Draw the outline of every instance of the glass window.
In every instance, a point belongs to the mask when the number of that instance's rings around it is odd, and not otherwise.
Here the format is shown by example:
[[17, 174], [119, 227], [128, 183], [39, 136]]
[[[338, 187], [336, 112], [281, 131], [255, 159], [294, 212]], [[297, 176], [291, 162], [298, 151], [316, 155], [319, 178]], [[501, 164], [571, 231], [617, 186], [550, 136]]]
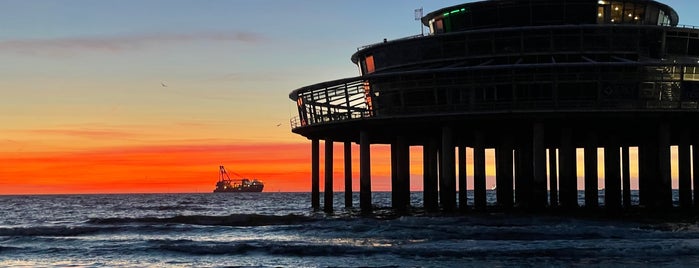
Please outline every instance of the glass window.
[[440, 19], [433, 20], [431, 24], [433, 34], [434, 33], [442, 33], [444, 32], [444, 28], [443, 21], [440, 17]]
[[635, 5], [634, 16], [634, 23], [637, 24], [643, 24], [644, 22], [645, 15], [646, 5], [642, 4], [637, 4]]
[[653, 24], [658, 24], [659, 12], [658, 8], [654, 6], [650, 5], [649, 5], [647, 10], [646, 17], [646, 24], [650, 25]]
[[635, 16], [634, 11], [635, 13], [635, 8], [634, 4], [630, 3], [625, 3], [624, 6], [624, 10], [622, 18], [623, 22], [628, 24], [629, 23], [634, 23], [634, 18]]
[[666, 18], [664, 11], [662, 10], [659, 11], [658, 25], [664, 25], [665, 23], [665, 16]]
[[373, 55], [368, 55], [365, 60], [366, 64], [366, 74], [369, 74], [374, 72], [375, 70], [374, 60]]
[[684, 78], [682, 78], [686, 81], [699, 81], [699, 68], [695, 66], [692, 66], [688, 67], [684, 67]]
[[611, 15], [610, 22], [613, 23], [622, 23], [623, 21], [623, 4], [620, 2], [613, 2], [611, 8]]

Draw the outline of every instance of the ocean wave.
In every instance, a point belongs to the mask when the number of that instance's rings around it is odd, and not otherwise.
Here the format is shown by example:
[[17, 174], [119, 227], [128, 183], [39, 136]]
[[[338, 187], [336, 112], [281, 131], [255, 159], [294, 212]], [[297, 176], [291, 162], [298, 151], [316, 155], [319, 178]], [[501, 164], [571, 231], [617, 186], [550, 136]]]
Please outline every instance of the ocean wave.
[[24, 249], [20, 247], [6, 246], [0, 246], [0, 253], [5, 253], [20, 250]]
[[496, 259], [505, 258], [570, 258], [574, 259], [595, 258], [663, 258], [681, 256], [697, 256], [697, 245], [672, 241], [656, 241], [637, 246], [637, 241], [619, 241], [599, 240], [582, 243], [573, 243], [569, 241], [563, 241], [556, 243], [536, 243], [496, 242], [484, 243], [476, 241], [454, 241], [454, 243], [417, 243], [398, 245], [345, 244], [311, 243], [304, 241], [276, 241], [254, 240], [230, 242], [209, 242], [186, 240], [159, 240], [151, 242], [151, 249], [179, 254], [192, 255], [230, 255], [228, 256], [255, 254], [282, 256], [296, 256], [300, 257], [315, 256], [364, 256], [391, 255], [403, 258], [475, 258]]
[[[152, 233], [150, 234], [177, 231], [190, 231], [186, 228], [181, 227], [173, 228], [172, 226], [146, 225], [114, 225], [92, 226], [82, 224], [80, 225], [56, 226], [42, 226], [16, 227], [0, 228], [0, 237], [67, 237], [86, 236], [102, 234], [125, 233]], [[0, 243], [4, 243], [4, 241], [0, 241]]]
[[327, 256], [340, 255], [369, 254], [378, 253], [378, 249], [367, 248], [344, 245], [311, 245], [306, 243], [298, 242], [293, 243], [276, 241], [268, 241], [256, 240], [232, 243], [228, 242], [206, 242], [186, 240], [177, 240], [175, 241], [163, 240], [152, 241], [154, 248], [164, 251], [195, 255], [244, 255], [252, 252], [273, 255], [312, 256]]
[[0, 236], [10, 236], [8, 237], [17, 236], [76, 236], [81, 235], [92, 234], [97, 232], [104, 231], [104, 228], [97, 227], [81, 226], [34, 226], [32, 227], [20, 227], [0, 228]]
[[86, 222], [92, 224], [118, 224], [141, 223], [154, 223], [177, 224], [205, 225], [218, 226], [259, 226], [296, 224], [313, 221], [313, 218], [299, 215], [291, 214], [282, 216], [251, 214], [232, 214], [227, 216], [188, 215], [182, 215], [170, 217], [159, 217], [119, 218], [91, 218]]

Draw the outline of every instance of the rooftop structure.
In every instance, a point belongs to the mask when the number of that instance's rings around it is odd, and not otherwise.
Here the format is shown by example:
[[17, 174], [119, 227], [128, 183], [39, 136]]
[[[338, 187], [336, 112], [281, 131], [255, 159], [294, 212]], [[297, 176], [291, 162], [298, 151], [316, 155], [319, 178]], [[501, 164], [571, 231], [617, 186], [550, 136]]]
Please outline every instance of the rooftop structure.
[[[345, 165], [351, 165], [350, 143], [360, 143], [360, 203], [363, 209], [371, 209], [370, 144], [391, 144], [393, 207], [399, 209], [409, 207], [409, 146], [424, 146], [424, 206], [427, 210], [466, 208], [465, 147], [473, 147], [474, 207], [486, 210], [485, 148], [496, 149], [497, 207], [509, 208], [577, 207], [576, 148], [584, 148], [585, 207], [623, 208], [631, 206], [629, 148], [638, 149], [640, 206], [661, 208], [672, 207], [670, 146], [678, 145], [679, 187], [679, 206], [690, 207], [699, 203], [699, 172], [695, 173], [693, 199], [691, 169], [699, 166], [699, 150], [694, 150], [694, 164], [690, 163], [691, 145], [699, 145], [699, 57], [699, 28], [679, 25], [679, 15], [669, 6], [650, 0], [605, 1], [585, 0], [489, 0], [447, 7], [427, 14], [421, 21], [430, 31], [429, 35], [404, 38], [362, 47], [350, 57], [360, 68], [360, 76], [319, 83], [297, 89], [288, 96], [297, 103], [298, 117], [292, 118], [292, 131], [312, 140], [312, 200], [314, 207], [319, 208], [319, 140], [325, 140], [325, 208], [332, 211], [332, 142], [345, 142]], [[604, 204], [598, 203], [598, 168], [604, 168]], [[346, 205], [351, 205], [351, 172], [345, 177]], [[604, 148], [604, 166], [598, 167], [597, 148]]]

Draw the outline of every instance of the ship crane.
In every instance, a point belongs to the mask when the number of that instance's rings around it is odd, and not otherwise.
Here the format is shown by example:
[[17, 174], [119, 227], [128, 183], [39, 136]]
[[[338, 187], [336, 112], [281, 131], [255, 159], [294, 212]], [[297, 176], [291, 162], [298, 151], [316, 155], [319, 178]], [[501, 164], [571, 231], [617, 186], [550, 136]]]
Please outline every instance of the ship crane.
[[228, 174], [228, 173], [222, 164], [219, 168], [219, 178], [214, 191], [212, 192], [262, 192], [264, 185], [262, 182], [256, 179], [251, 180], [244, 177], [234, 172], [230, 172], [242, 179], [240, 180], [232, 180]]

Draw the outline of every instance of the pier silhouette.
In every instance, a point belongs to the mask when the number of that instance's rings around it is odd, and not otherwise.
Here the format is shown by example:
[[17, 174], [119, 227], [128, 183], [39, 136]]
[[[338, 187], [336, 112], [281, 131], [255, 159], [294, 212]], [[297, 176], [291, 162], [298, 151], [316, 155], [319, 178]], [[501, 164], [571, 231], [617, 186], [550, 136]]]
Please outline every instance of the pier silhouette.
[[[325, 165], [324, 210], [333, 211], [333, 143], [344, 143], [345, 173], [345, 204], [352, 205], [351, 143], [359, 143], [360, 205], [362, 210], [371, 211], [371, 144], [390, 144], [392, 208], [400, 210], [410, 206], [409, 146], [423, 147], [424, 207], [427, 211], [455, 211], [466, 206], [466, 148], [473, 148], [473, 210], [489, 210], [486, 200], [486, 149], [495, 149], [497, 209], [524, 208], [534, 210], [556, 207], [568, 209], [578, 208], [577, 148], [583, 149], [585, 207], [618, 210], [630, 207], [630, 147], [637, 151], [639, 202], [641, 207], [663, 209], [672, 207], [671, 146], [678, 146], [679, 188], [679, 207], [686, 208], [699, 206], [699, 172], [690, 172], [699, 165], [699, 141], [699, 55], [699, 28], [679, 25], [679, 15], [670, 7], [657, 1], [643, 0], [609, 1], [585, 0], [498, 1], [492, 0], [451, 6], [427, 14], [421, 20], [430, 33], [361, 47], [350, 59], [361, 68], [359, 76], [314, 84], [293, 90], [288, 97], [297, 104], [298, 116], [291, 119], [292, 131], [311, 140], [312, 207], [320, 209], [320, 140], [324, 141]], [[604, 167], [604, 203], [598, 201], [598, 171]], [[603, 167], [598, 166], [598, 151], [601, 147], [604, 152]]]

